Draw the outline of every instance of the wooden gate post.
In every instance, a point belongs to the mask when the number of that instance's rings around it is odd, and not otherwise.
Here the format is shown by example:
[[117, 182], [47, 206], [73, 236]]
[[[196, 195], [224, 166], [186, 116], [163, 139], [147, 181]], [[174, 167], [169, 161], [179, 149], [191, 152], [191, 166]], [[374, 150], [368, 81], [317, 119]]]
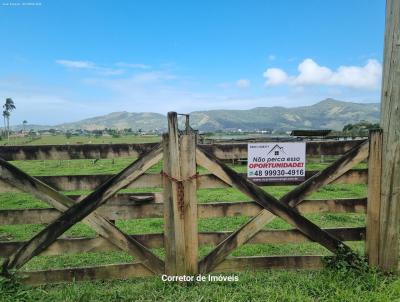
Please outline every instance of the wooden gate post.
[[164, 236], [166, 257], [165, 258], [166, 274], [171, 275], [193, 275], [198, 273], [198, 243], [197, 220], [196, 177], [196, 161], [195, 157], [196, 143], [196, 135], [193, 133], [179, 134], [177, 116], [177, 112], [168, 112], [168, 133], [163, 135], [164, 158], [163, 166], [164, 204]]
[[381, 202], [380, 217], [381, 223], [380, 232], [379, 267], [386, 272], [398, 271], [399, 244], [400, 206], [400, 42], [400, 0], [387, 0], [386, 13], [386, 23], [384, 52], [383, 75], [381, 98], [381, 117], [380, 124], [383, 131], [382, 166], [381, 195]]
[[366, 238], [365, 249], [369, 264], [371, 266], [377, 267], [379, 263], [379, 245], [380, 223], [381, 192], [381, 176], [382, 154], [382, 129], [377, 129], [375, 130], [371, 130], [369, 134], [369, 146], [368, 169], [368, 195], [367, 206], [366, 229]]

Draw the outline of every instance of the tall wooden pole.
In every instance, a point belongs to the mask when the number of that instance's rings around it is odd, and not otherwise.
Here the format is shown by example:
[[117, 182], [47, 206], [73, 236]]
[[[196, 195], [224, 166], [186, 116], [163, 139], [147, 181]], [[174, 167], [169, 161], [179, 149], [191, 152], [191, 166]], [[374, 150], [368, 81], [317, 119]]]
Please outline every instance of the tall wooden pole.
[[193, 275], [197, 273], [198, 269], [198, 239], [197, 226], [196, 171], [196, 160], [195, 156], [196, 144], [195, 134], [191, 133], [179, 134], [177, 116], [176, 112], [168, 112], [168, 133], [163, 135], [164, 160], [163, 164], [164, 208], [164, 236], [166, 257], [165, 258], [165, 272], [169, 275]]
[[384, 52], [384, 57], [381, 102], [381, 127], [383, 131], [382, 166], [381, 195], [381, 212], [379, 262], [379, 267], [386, 272], [392, 272], [397, 270], [398, 264], [399, 247], [400, 191], [400, 24], [400, 0], [387, 0], [386, 7], [386, 22]]
[[381, 180], [382, 158], [382, 129], [375, 129], [370, 131], [369, 136], [369, 147], [368, 170], [368, 199], [367, 206], [366, 229], [366, 240], [365, 244], [366, 254], [368, 258], [369, 265], [375, 267], [379, 266], [379, 251], [380, 219], [381, 195]]

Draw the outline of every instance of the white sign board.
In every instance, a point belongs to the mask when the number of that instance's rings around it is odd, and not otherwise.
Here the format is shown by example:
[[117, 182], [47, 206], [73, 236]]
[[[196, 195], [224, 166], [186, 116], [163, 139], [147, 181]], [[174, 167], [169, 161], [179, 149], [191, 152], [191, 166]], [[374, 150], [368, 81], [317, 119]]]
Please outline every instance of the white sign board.
[[306, 146], [305, 142], [282, 143], [278, 142], [273, 142], [269, 143], [254, 143], [248, 144], [248, 153], [247, 174], [248, 178], [255, 182], [280, 182], [305, 181]]

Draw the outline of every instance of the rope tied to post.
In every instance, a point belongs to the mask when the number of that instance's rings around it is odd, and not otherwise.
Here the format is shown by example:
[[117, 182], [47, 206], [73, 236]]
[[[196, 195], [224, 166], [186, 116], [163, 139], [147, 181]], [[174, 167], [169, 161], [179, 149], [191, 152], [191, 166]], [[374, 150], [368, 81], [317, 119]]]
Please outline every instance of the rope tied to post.
[[198, 178], [199, 177], [199, 173], [197, 172], [193, 175], [183, 179], [178, 179], [171, 176], [162, 170], [160, 173], [162, 176], [167, 178], [168, 180], [177, 184], [178, 205], [178, 208], [180, 213], [180, 217], [183, 218], [184, 214], [185, 207], [184, 198], [184, 182], [189, 182]]

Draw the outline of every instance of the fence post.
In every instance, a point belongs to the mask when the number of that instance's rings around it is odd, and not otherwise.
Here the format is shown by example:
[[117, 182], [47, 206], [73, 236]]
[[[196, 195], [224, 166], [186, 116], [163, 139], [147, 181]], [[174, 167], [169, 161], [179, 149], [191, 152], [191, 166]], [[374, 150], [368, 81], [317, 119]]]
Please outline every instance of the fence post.
[[179, 134], [177, 116], [176, 112], [168, 112], [168, 133], [163, 135], [164, 157], [163, 167], [164, 203], [164, 236], [166, 257], [165, 258], [166, 274], [173, 275], [192, 275], [197, 273], [198, 269], [198, 243], [197, 220], [196, 175], [196, 162], [195, 157], [196, 141], [196, 137], [194, 133]]
[[400, 238], [399, 234], [400, 218], [400, 109], [400, 21], [400, 0], [387, 0], [386, 15], [385, 43], [384, 48], [383, 77], [381, 93], [381, 110], [380, 125], [383, 131], [382, 160], [381, 198], [380, 219], [380, 237], [379, 260], [379, 267], [385, 272], [392, 272], [398, 270], [398, 263]]
[[369, 265], [377, 267], [379, 263], [379, 246], [380, 224], [381, 190], [381, 172], [382, 140], [382, 129], [377, 129], [375, 130], [371, 130], [369, 134], [369, 146], [368, 169], [368, 189], [366, 227], [366, 237], [365, 250]]

